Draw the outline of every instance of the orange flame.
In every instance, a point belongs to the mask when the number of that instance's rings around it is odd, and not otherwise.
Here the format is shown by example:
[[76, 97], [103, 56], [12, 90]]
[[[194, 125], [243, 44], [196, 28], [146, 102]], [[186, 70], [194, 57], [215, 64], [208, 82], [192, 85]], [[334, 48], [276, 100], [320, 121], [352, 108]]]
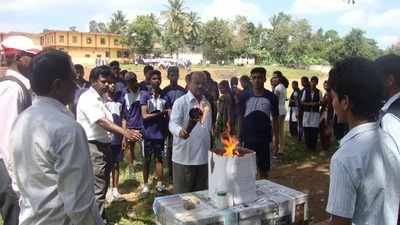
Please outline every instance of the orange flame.
[[224, 146], [225, 151], [224, 156], [231, 157], [240, 155], [238, 154], [240, 153], [236, 150], [236, 146], [239, 144], [239, 140], [235, 137], [236, 136], [230, 135], [230, 129], [229, 122], [227, 126], [227, 127], [221, 135], [221, 142]]

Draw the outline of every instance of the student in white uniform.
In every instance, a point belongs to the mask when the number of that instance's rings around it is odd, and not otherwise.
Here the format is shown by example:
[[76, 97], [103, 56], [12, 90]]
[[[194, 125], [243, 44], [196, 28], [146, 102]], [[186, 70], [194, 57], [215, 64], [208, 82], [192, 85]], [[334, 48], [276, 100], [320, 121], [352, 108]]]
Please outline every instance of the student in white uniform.
[[285, 103], [287, 96], [287, 88], [289, 84], [289, 82], [286, 77], [284, 77], [281, 71], [274, 71], [272, 77], [272, 82], [274, 87], [275, 87], [273, 91], [276, 96], [278, 100], [279, 118], [278, 116], [279, 130], [279, 134], [273, 134], [275, 135], [279, 135], [279, 144], [278, 149], [275, 149], [275, 155], [282, 155], [284, 151], [284, 124], [287, 110], [286, 109]]
[[305, 143], [308, 150], [316, 151], [318, 139], [319, 130], [320, 116], [320, 102], [322, 99], [322, 95], [320, 91], [317, 87], [318, 82], [318, 78], [315, 76], [313, 76], [310, 81], [311, 87], [305, 89], [302, 95], [301, 102], [303, 112], [303, 116], [302, 123], [304, 130]]
[[398, 155], [399, 150], [392, 136], [379, 128], [379, 124], [375, 122], [383, 100], [383, 86], [382, 77], [376, 71], [373, 62], [361, 57], [355, 57], [346, 59], [336, 64], [329, 74], [329, 86], [333, 101], [333, 106], [340, 120], [346, 122], [351, 130], [341, 139], [339, 148], [331, 159], [330, 168], [330, 178], [329, 197], [326, 211], [331, 215], [331, 219], [328, 223], [332, 225], [348, 225], [352, 224], [359, 225], [371, 224], [378, 225], [396, 225], [399, 205], [399, 197], [400, 163]]

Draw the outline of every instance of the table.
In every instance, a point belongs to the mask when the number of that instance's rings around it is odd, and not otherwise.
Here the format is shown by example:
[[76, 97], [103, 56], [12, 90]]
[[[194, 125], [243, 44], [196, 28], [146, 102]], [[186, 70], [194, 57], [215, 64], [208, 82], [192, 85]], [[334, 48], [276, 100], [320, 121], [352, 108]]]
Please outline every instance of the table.
[[[303, 193], [267, 180], [260, 180], [256, 182], [257, 188], [257, 200], [251, 203], [238, 205], [225, 209], [218, 209], [208, 196], [208, 190], [177, 195], [162, 196], [155, 199], [152, 207], [156, 217], [156, 222], [160, 225], [191, 225], [195, 224], [206, 225], [273, 225], [300, 224], [308, 220], [308, 195]], [[195, 208], [187, 211], [183, 206], [184, 201], [190, 201], [194, 203]]]

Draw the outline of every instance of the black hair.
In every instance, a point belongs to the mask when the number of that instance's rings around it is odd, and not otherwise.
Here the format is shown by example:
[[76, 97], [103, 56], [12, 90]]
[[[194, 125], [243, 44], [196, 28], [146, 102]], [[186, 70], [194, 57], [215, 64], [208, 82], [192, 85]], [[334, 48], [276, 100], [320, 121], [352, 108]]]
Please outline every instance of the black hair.
[[80, 71], [84, 71], [84, 67], [80, 64], [75, 64], [74, 67], [75, 71], [82, 70]]
[[310, 82], [308, 77], [307, 76], [303, 76], [302, 75], [301, 80], [302, 85], [304, 81], [305, 83], [305, 88], [309, 88], [310, 86]]
[[239, 80], [238, 79], [235, 75], [234, 77], [231, 77], [230, 81], [230, 85], [233, 86], [234, 85], [238, 85]]
[[167, 72], [168, 76], [172, 73], [173, 73], [177, 72], [179, 75], [179, 67], [175, 66], [172, 66], [168, 68]]
[[377, 68], [378, 73], [386, 77], [392, 74], [398, 87], [400, 87], [400, 56], [395, 54], [389, 54], [384, 56], [383, 56], [375, 60], [375, 64]]
[[120, 73], [122, 75], [124, 75], [129, 72], [126, 70], [121, 70]]
[[153, 66], [149, 65], [144, 66], [144, 70], [143, 68], [144, 74], [147, 74], [149, 71], [154, 70]]
[[279, 82], [285, 86], [285, 88], [288, 88], [289, 84], [289, 80], [285, 77], [281, 71], [277, 70], [278, 71], [274, 71], [273, 74], [276, 74], [279, 80]]
[[66, 53], [62, 51], [54, 49], [47, 49], [42, 51], [38, 54], [33, 57], [30, 63], [31, 71], [31, 86], [33, 91], [38, 95], [44, 95], [48, 94], [51, 90], [51, 86], [54, 81], [58, 79], [65, 80], [72, 77], [74, 80], [74, 72], [71, 66], [71, 60], [70, 56]]
[[316, 81], [318, 83], [319, 82], [319, 78], [316, 76], [312, 76], [310, 80], [311, 81]]
[[150, 77], [154, 76], [152, 75], [157, 75], [161, 77], [161, 72], [158, 70], [151, 70], [148, 72]]
[[211, 73], [209, 71], [203, 70], [205, 71], [201, 71], [205, 74], [206, 78], [207, 82], [208, 81], [212, 80]]
[[250, 73], [251, 74], [256, 74], [254, 73], [261, 74], [265, 79], [266, 77], [266, 72], [267, 72], [265, 68], [263, 67], [256, 67], [252, 69]]
[[110, 62], [109, 66], [113, 68], [114, 67], [118, 67], [119, 68], [120, 67], [120, 63], [118, 61], [114, 60], [115, 61]]
[[251, 89], [252, 87], [252, 85], [250, 77], [247, 75], [242, 75], [239, 79], [241, 83], [247, 84], [245, 85], [247, 86], [242, 88], [244, 88], [248, 87], [246, 88]]
[[297, 84], [298, 86], [298, 81], [294, 81], [296, 80], [292, 81], [292, 84]]
[[106, 65], [101, 65], [103, 66], [99, 66], [92, 69], [90, 73], [89, 80], [91, 83], [94, 82], [98, 80], [100, 76], [105, 77], [112, 77], [112, 72], [111, 67], [110, 67]]
[[335, 91], [340, 99], [342, 99], [347, 96], [351, 104], [351, 112], [355, 115], [372, 120], [376, 117], [382, 105], [383, 95], [383, 81], [381, 76], [377, 73], [376, 68], [373, 62], [365, 58], [359, 57], [352, 57], [336, 63], [329, 73], [328, 85], [331, 90]]

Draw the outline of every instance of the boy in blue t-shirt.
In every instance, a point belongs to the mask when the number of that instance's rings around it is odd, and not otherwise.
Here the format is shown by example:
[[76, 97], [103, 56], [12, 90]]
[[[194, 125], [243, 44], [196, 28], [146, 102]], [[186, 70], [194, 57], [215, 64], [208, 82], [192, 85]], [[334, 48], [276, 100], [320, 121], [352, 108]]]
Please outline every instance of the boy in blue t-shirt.
[[[138, 85], [136, 74], [132, 72], [127, 72], [124, 78], [127, 88], [122, 91], [121, 98], [120, 100], [122, 104], [122, 115], [123, 119], [122, 124], [123, 128], [127, 129], [138, 130], [143, 131], [143, 124], [141, 112], [139, 83]], [[135, 159], [134, 148], [135, 150], [135, 142], [123, 140], [123, 148], [128, 151], [128, 177], [133, 178], [134, 171], [133, 167], [133, 163]], [[141, 148], [143, 146], [139, 145]]]
[[[176, 99], [186, 94], [186, 91], [182, 86], [178, 85], [179, 75], [179, 68], [175, 66], [171, 66], [173, 67], [169, 67], [167, 72], [167, 76], [170, 81], [170, 85], [169, 85], [163, 89], [162, 94], [162, 95], [166, 101], [166, 107], [168, 110], [172, 110], [172, 107]], [[168, 166], [168, 175], [171, 182], [172, 180], [172, 153], [173, 135], [169, 132], [168, 131], [167, 144], [167, 150], [166, 154]]]
[[[123, 153], [121, 144], [122, 142], [122, 135], [115, 133], [112, 134], [111, 146], [112, 154], [111, 153], [113, 166], [112, 171], [112, 182], [111, 197], [110, 201], [120, 201], [124, 200], [124, 199], [117, 189], [119, 181], [119, 164], [123, 159]], [[122, 108], [122, 104], [117, 101], [119, 97], [116, 90], [115, 81], [113, 80], [109, 87], [108, 91], [104, 97], [106, 100], [106, 107], [111, 113], [113, 118], [113, 122], [119, 126], [121, 126], [122, 122], [121, 117]]]
[[165, 99], [162, 98], [160, 86], [161, 84], [161, 72], [157, 70], [153, 70], [149, 72], [151, 86], [151, 91], [141, 91], [141, 95], [140, 102], [144, 128], [144, 132], [143, 171], [144, 183], [142, 193], [145, 198], [149, 192], [148, 184], [149, 172], [149, 168], [152, 156], [153, 154], [156, 161], [155, 166], [156, 166], [155, 170], [157, 181], [156, 189], [159, 193], [165, 191], [165, 187], [163, 184], [163, 156], [164, 144], [167, 128], [167, 111], [165, 107], [166, 103]]
[[[258, 172], [258, 177], [262, 179], [266, 179], [271, 166], [270, 157], [270, 144], [272, 140], [273, 132], [278, 135], [278, 118], [279, 114], [278, 107], [278, 102], [274, 94], [263, 87], [266, 80], [266, 70], [260, 66], [251, 70], [251, 79], [253, 86], [252, 92], [243, 92], [239, 97], [239, 105], [242, 106], [240, 111], [241, 119], [240, 139], [243, 146], [256, 152], [256, 156]], [[275, 149], [279, 142], [279, 137], [277, 137], [273, 146]]]

